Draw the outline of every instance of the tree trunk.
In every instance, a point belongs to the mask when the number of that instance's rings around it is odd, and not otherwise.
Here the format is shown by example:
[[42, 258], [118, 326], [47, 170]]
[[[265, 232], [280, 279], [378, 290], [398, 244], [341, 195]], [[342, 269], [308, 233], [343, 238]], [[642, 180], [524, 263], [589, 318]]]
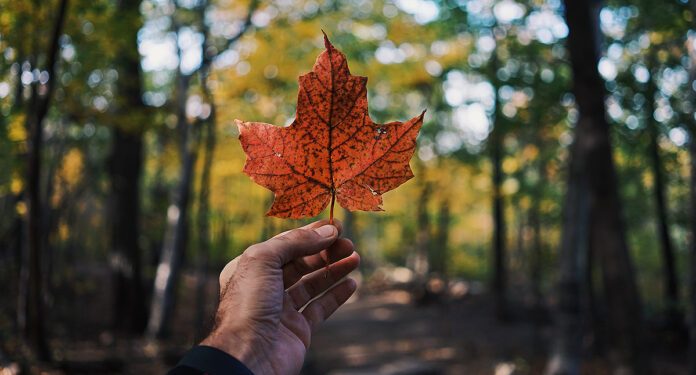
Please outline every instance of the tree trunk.
[[[199, 244], [197, 251], [198, 258], [196, 294], [197, 298], [196, 337], [202, 339], [207, 332], [206, 324], [208, 320], [205, 314], [207, 272], [209, 261], [210, 243], [210, 225], [209, 221], [210, 211], [210, 194], [211, 170], [216, 142], [216, 108], [214, 99], [207, 83], [209, 70], [207, 65], [200, 71], [201, 85], [206, 101], [211, 107], [210, 115], [205, 121], [204, 126], [205, 136], [203, 164], [200, 180], [200, 188], [198, 204], [197, 229]], [[207, 27], [204, 33], [204, 39], [203, 46], [207, 45], [208, 33]], [[201, 19], [205, 18], [202, 10]]]
[[115, 62], [118, 72], [116, 107], [112, 117], [117, 121], [113, 124], [112, 147], [109, 163], [109, 172], [111, 183], [110, 205], [111, 225], [111, 244], [110, 265], [113, 284], [113, 328], [140, 334], [145, 327], [147, 316], [142, 278], [142, 271], [139, 241], [139, 219], [140, 215], [139, 192], [143, 158], [142, 127], [132, 124], [135, 117], [141, 121], [145, 108], [142, 98], [142, 76], [137, 41], [137, 34], [142, 25], [140, 13], [140, 0], [124, 0], [119, 2], [114, 17], [117, 32], [114, 45], [118, 50]]
[[546, 350], [544, 340], [541, 335], [543, 319], [544, 319], [544, 305], [541, 285], [543, 268], [543, 242], [542, 237], [539, 201], [541, 183], [535, 188], [539, 195], [533, 198], [528, 213], [528, 219], [532, 234], [529, 265], [529, 274], [532, 303], [532, 322], [534, 326], [533, 333], [533, 349], [536, 355], [540, 355]]
[[430, 201], [432, 189], [430, 183], [425, 182], [420, 194], [417, 206], [416, 219], [417, 224], [416, 235], [416, 248], [414, 266], [414, 272], [419, 283], [424, 285], [430, 270], [429, 258], [430, 248], [430, 222], [427, 207], [429, 201]]
[[27, 238], [26, 261], [21, 282], [26, 285], [20, 289], [27, 295], [19, 297], [25, 300], [23, 304], [26, 309], [24, 321], [24, 335], [30, 347], [40, 361], [48, 361], [52, 358], [46, 338], [46, 332], [44, 312], [44, 297], [42, 285], [42, 258], [43, 254], [42, 243], [42, 230], [41, 173], [42, 167], [41, 162], [43, 139], [43, 122], [49, 110], [53, 93], [57, 82], [56, 75], [58, 55], [60, 47], [59, 42], [67, 12], [68, 0], [61, 0], [56, 17], [46, 58], [46, 70], [49, 76], [49, 80], [45, 86], [37, 87], [37, 83], [32, 83], [32, 94], [27, 116], [26, 124], [29, 136], [27, 175], [27, 194], [26, 199], [27, 213], [26, 218], [27, 222], [26, 233]]
[[207, 330], [206, 324], [207, 320], [205, 307], [206, 305], [206, 289], [207, 273], [209, 262], [210, 243], [209, 206], [209, 196], [210, 172], [214, 150], [214, 122], [207, 120], [210, 122], [206, 127], [206, 137], [203, 170], [201, 176], [200, 189], [198, 203], [197, 227], [198, 238], [196, 284], [196, 305], [195, 336], [198, 340], [204, 338]]
[[669, 231], [667, 215], [667, 206], [665, 196], [665, 184], [661, 167], [661, 158], [659, 154], [658, 137], [657, 131], [655, 123], [649, 131], [650, 133], [650, 153], [652, 161], [652, 168], [654, 179], [654, 195], [656, 206], [657, 223], [660, 240], [661, 252], [663, 263], [665, 304], [670, 322], [678, 325], [681, 320], [679, 309], [679, 288], [677, 280], [677, 275], [674, 251]]
[[430, 295], [427, 286], [428, 277], [430, 270], [429, 256], [430, 250], [430, 222], [427, 207], [431, 197], [431, 183], [421, 180], [422, 186], [416, 208], [416, 235], [414, 247], [414, 251], [412, 255], [412, 268], [414, 272], [414, 283], [412, 293], [416, 304], [427, 304], [430, 300]]
[[498, 106], [501, 104], [497, 100], [496, 107], [496, 123], [491, 136], [491, 161], [493, 170], [492, 175], [492, 183], [493, 187], [492, 192], [493, 240], [492, 285], [496, 308], [496, 314], [498, 318], [503, 320], [507, 318], [507, 280], [506, 257], [506, 224], [504, 214], [504, 202], [501, 189], [503, 177], [502, 165], [503, 151], [502, 139], [503, 137], [500, 118], [502, 116]]
[[605, 320], [602, 315], [601, 294], [598, 297], [598, 290], [596, 281], [598, 272], [597, 267], [599, 260], [596, 253], [596, 249], [590, 246], [587, 250], [585, 256], [585, 265], [583, 278], [585, 294], [583, 294], [584, 318], [585, 322], [583, 331], [586, 336], [584, 338], [585, 348], [590, 350], [589, 355], [602, 355], [607, 352], [607, 336], [608, 327]]
[[582, 174], [584, 160], [579, 155], [579, 140], [577, 137], [571, 149], [571, 156], [567, 189], [564, 205], [562, 235], [559, 254], [559, 280], [558, 291], [559, 299], [557, 309], [557, 332], [555, 348], [546, 370], [546, 374], [553, 375], [579, 375], [582, 355], [582, 304], [584, 292], [582, 281], [588, 244], [589, 230], [589, 191], [586, 180]]
[[[696, 375], [696, 121], [694, 120], [693, 113], [689, 113], [687, 122], [690, 132], [689, 148], [690, 156], [690, 226], [689, 230], [690, 236], [689, 251], [690, 249], [690, 279], [689, 294], [690, 316], [689, 323], [690, 339], [688, 352], [689, 364], [689, 375]], [[696, 38], [690, 33], [686, 43], [690, 59], [689, 73], [690, 83], [689, 87], [693, 87], [696, 83], [696, 50], [694, 46]], [[691, 0], [689, 3], [692, 15], [696, 15], [696, 0]], [[691, 102], [696, 102], [696, 93], [692, 90], [690, 93]], [[696, 29], [696, 19], [692, 19], [691, 29]]]
[[503, 105], [498, 93], [501, 83], [497, 78], [497, 72], [499, 68], [497, 49], [492, 52], [489, 75], [493, 77], [492, 82], [495, 95], [495, 111], [493, 119], [494, 123], [490, 138], [489, 148], [492, 167], [492, 208], [493, 230], [492, 246], [493, 248], [491, 286], [495, 301], [495, 307], [497, 318], [501, 320], [507, 319], [508, 312], [507, 299], [506, 228], [504, 200], [502, 192], [503, 173], [502, 164], [504, 155], [503, 144], [504, 136], [502, 106]]
[[586, 181], [589, 194], [590, 213], [589, 218], [589, 244], [600, 261], [608, 313], [608, 321], [613, 341], [611, 357], [618, 369], [631, 371], [636, 374], [650, 372], [649, 363], [642, 345], [642, 315], [640, 299], [635, 281], [635, 275], [627, 246], [621, 214], [622, 210], [619, 198], [610, 140], [609, 125], [606, 119], [604, 103], [604, 84], [596, 68], [599, 58], [598, 15], [601, 3], [594, 0], [573, 1], [567, 0], [565, 4], [565, 17], [569, 28], [568, 47], [570, 54], [574, 80], [574, 92], [580, 116], [576, 129], [575, 143], [571, 157], [578, 166], [578, 170], [571, 169], [572, 176], [576, 174], [580, 184]]
[[[532, 302], [533, 318], [535, 323], [540, 323], [543, 303], [543, 298], [541, 288], [543, 265], [543, 245], [541, 221], [540, 202], [543, 195], [543, 189], [546, 183], [545, 176], [545, 164], [541, 159], [541, 154], [536, 164], [539, 179], [535, 187], [534, 192], [528, 214], [528, 219], [532, 234], [532, 240], [529, 265], [529, 273], [532, 298]], [[540, 141], [536, 143], [537, 148], [541, 149]]]
[[[60, 130], [54, 132], [53, 137], [53, 144], [45, 143], [44, 148], [44, 152], [47, 156], [48, 164], [45, 168], [44, 186], [42, 194], [44, 198], [42, 204], [42, 231], [41, 246], [46, 254], [43, 264], [43, 283], [44, 297], [47, 306], [50, 310], [55, 300], [53, 286], [54, 265], [56, 249], [51, 248], [51, 240], [55, 234], [57, 229], [59, 210], [52, 207], [51, 202], [54, 192], [54, 180], [56, 175], [56, 171], [62, 162], [65, 151], [65, 137], [63, 124], [59, 124]], [[64, 205], [60, 202], [58, 206]]]
[[342, 237], [350, 239], [353, 241], [357, 241], [353, 237], [357, 234], [355, 230], [355, 213], [349, 210], [344, 210]]
[[654, 183], [653, 193], [655, 202], [656, 216], [663, 267], [664, 299], [667, 322], [669, 327], [676, 329], [681, 325], [682, 318], [679, 309], [679, 290], [673, 245], [670, 236], [668, 222], [668, 210], [665, 197], [665, 183], [658, 141], [659, 131], [659, 125], [654, 117], [655, 105], [655, 95], [657, 90], [654, 52], [648, 52], [648, 67], [650, 71], [650, 78], [647, 84], [645, 114], [647, 121], [647, 130], [649, 137], [648, 151], [651, 159], [651, 167]]
[[431, 261], [432, 269], [440, 274], [446, 280], [448, 271], [447, 267], [448, 257], [449, 257], [448, 250], [449, 233], [451, 218], [450, 210], [449, 206], [450, 202], [448, 198], [444, 198], [440, 204], [437, 223], [437, 229], [432, 255], [433, 260]]
[[117, 329], [137, 333], [144, 329], [147, 315], [145, 305], [141, 272], [142, 268], [138, 242], [139, 234], [139, 183], [142, 166], [142, 133], [130, 133], [115, 127], [112, 137], [112, 151], [110, 163], [111, 189], [111, 249], [110, 262], [113, 284], [113, 326]]
[[181, 158], [180, 179], [177, 186], [172, 204], [167, 209], [167, 224], [162, 251], [156, 273], [149, 319], [147, 327], [147, 337], [152, 338], [163, 338], [168, 334], [171, 316], [175, 305], [176, 289], [187, 240], [189, 203], [197, 148], [193, 126], [189, 123], [186, 117], [186, 103], [191, 77], [179, 71], [177, 79], [177, 97], [176, 101], [177, 113], [177, 127], [181, 137], [181, 144], [180, 148]]
[[[689, 364], [689, 375], [696, 375], [696, 124], [692, 122], [691, 127], [689, 147], [690, 155], [690, 183], [691, 187], [690, 191], [691, 195], [690, 202], [690, 213], [691, 217], [690, 232], [690, 293], [689, 302], [691, 306], [690, 327], [690, 343], [688, 352]], [[696, 82], [696, 73], [692, 77], [692, 82]], [[692, 58], [692, 65], [696, 63]], [[692, 68], [695, 73], [696, 69]]]

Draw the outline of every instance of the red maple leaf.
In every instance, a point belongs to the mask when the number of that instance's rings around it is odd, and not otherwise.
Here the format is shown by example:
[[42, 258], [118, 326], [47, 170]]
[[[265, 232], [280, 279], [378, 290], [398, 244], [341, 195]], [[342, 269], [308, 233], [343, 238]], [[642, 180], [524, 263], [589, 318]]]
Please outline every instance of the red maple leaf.
[[414, 176], [408, 162], [414, 152], [418, 133], [422, 125], [424, 113], [404, 123], [375, 124], [369, 117], [366, 90], [367, 78], [350, 74], [345, 55], [335, 48], [324, 34], [326, 50], [319, 55], [311, 72], [300, 76], [297, 111], [294, 122], [285, 128], [263, 123], [237, 121], [242, 146], [247, 156], [244, 171], [253, 181], [275, 192], [275, 199], [267, 215], [290, 218], [298, 218], [318, 215], [331, 201], [331, 219], [335, 198], [342, 207], [352, 210], [381, 211], [382, 194], [395, 188]]

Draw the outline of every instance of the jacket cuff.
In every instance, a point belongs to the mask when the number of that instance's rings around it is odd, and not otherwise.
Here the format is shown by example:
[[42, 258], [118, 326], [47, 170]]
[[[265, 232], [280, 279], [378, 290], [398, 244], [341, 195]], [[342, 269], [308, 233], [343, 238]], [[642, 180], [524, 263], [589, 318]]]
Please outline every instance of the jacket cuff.
[[169, 374], [177, 374], [177, 369], [181, 369], [186, 368], [199, 370], [200, 374], [215, 375], [254, 375], [242, 362], [223, 351], [213, 347], [202, 345], [194, 347], [187, 352], [177, 365]]

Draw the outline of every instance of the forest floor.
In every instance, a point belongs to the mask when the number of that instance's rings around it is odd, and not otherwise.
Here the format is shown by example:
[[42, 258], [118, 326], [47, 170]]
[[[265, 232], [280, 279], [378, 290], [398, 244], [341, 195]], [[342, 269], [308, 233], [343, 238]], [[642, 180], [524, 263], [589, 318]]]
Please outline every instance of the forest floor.
[[550, 335], [550, 328], [512, 319], [506, 323], [500, 323], [495, 315], [492, 300], [484, 295], [473, 296], [454, 301], [438, 301], [418, 306], [412, 300], [411, 294], [402, 290], [392, 290], [370, 295], [362, 296], [353, 303], [346, 305], [324, 326], [314, 339], [307, 364], [307, 375], [330, 374], [335, 375], [390, 374], [490, 374], [498, 375], [532, 373], [540, 373], [545, 360], [543, 344]]
[[[435, 299], [426, 304], [416, 304], [410, 293], [402, 289], [383, 289], [377, 292], [365, 288], [326, 322], [314, 337], [302, 375], [356, 375], [379, 374], [401, 375], [456, 374], [486, 374], [497, 375], [542, 374], [551, 344], [552, 328], [549, 323], [534, 323], [527, 312], [517, 309], [504, 324], [495, 317], [493, 300], [485, 294], [468, 294], [460, 298], [447, 300]], [[155, 344], [139, 339], [119, 337], [93, 327], [104, 327], [109, 316], [104, 294], [97, 288], [73, 301], [80, 313], [65, 318], [68, 324], [60, 328], [51, 343], [58, 365], [52, 369], [43, 366], [35, 369], [48, 374], [108, 374], [115, 373], [138, 374], [161, 374], [174, 365], [182, 353], [195, 341], [192, 328], [195, 314], [193, 304], [180, 300], [180, 308], [174, 318], [175, 323], [174, 336], [164, 343]], [[686, 374], [684, 356], [678, 352], [658, 355], [655, 359], [657, 374]], [[596, 375], [609, 374], [606, 363], [601, 360], [587, 361], [583, 373]], [[193, 277], [184, 276], [182, 296], [192, 295]], [[216, 293], [215, 280], [210, 278], [208, 300], [213, 301]], [[210, 303], [210, 315], [214, 306]]]

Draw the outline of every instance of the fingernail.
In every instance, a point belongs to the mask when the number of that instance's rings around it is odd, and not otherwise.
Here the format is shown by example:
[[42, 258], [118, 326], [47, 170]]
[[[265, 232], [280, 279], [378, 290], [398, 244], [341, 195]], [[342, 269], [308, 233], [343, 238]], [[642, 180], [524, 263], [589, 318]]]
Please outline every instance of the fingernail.
[[326, 238], [334, 236], [336, 232], [336, 228], [332, 225], [325, 225], [316, 229], [315, 228], [315, 232], [321, 236]]

